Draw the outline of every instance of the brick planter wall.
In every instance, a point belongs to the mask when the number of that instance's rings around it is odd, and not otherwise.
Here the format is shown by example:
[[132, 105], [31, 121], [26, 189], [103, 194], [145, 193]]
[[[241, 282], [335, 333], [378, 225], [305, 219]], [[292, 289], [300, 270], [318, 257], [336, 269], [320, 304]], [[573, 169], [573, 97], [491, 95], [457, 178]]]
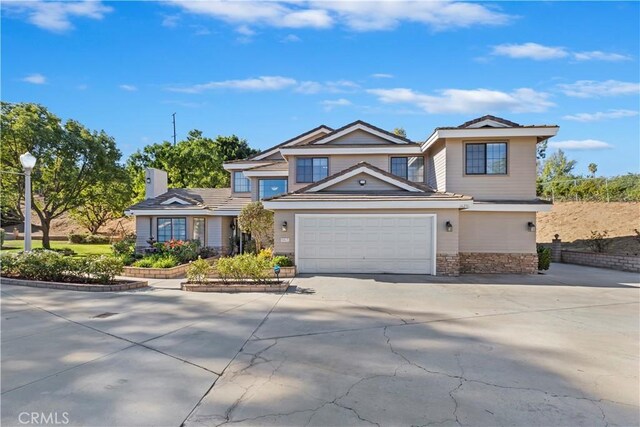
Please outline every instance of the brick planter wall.
[[[122, 275], [128, 277], [163, 279], [170, 279], [183, 277], [186, 273], [189, 264], [184, 264], [170, 268], [146, 268], [129, 266], [125, 267]], [[217, 258], [208, 258], [207, 261], [211, 264], [213, 264]]]
[[625, 256], [575, 251], [561, 250], [561, 259], [563, 263], [567, 263], [597, 267], [633, 272], [640, 272], [640, 257], [636, 256]]
[[436, 276], [458, 276], [460, 272], [460, 258], [458, 254], [438, 254], [436, 257]]
[[460, 273], [504, 273], [533, 274], [537, 272], [538, 259], [537, 254], [503, 253], [466, 253], [460, 252]]
[[67, 290], [79, 291], [100, 292], [122, 291], [143, 288], [148, 286], [148, 281], [133, 281], [122, 283], [117, 283], [108, 285], [92, 284], [86, 284], [59, 282], [36, 281], [20, 279], [14, 279], [2, 277], [1, 280], [3, 284], [43, 288]]
[[[281, 267], [281, 270], [279, 276], [281, 278], [292, 278], [296, 276], [296, 268], [295, 266], [293, 267]], [[219, 276], [215, 270], [210, 273], [208, 277], [211, 278], [219, 278]], [[274, 274], [273, 269], [269, 269], [267, 272], [269, 275], [275, 277], [275, 272]]]
[[226, 285], [222, 283], [218, 283], [214, 282], [206, 285], [185, 283], [181, 283], [181, 289], [185, 291], [196, 292], [227, 292], [231, 293], [248, 292], [276, 292], [280, 293], [285, 292], [289, 286], [289, 281], [282, 281], [282, 283], [276, 284], [259, 284], [255, 283], [239, 284], [230, 284]]

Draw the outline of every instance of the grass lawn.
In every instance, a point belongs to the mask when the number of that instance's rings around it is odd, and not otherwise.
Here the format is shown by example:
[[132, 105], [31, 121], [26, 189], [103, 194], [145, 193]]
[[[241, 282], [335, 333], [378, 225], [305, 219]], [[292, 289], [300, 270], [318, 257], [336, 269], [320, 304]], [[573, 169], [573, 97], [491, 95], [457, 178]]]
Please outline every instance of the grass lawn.
[[[81, 256], [94, 255], [111, 254], [111, 244], [77, 244], [61, 241], [52, 241], [50, 246], [54, 249], [61, 249], [66, 248], [71, 249], [76, 253]], [[18, 250], [22, 250], [24, 246], [24, 241], [18, 241], [14, 240], [8, 241], [5, 240], [2, 250], [5, 251]], [[32, 245], [33, 249], [42, 247], [42, 240], [32, 240]]]

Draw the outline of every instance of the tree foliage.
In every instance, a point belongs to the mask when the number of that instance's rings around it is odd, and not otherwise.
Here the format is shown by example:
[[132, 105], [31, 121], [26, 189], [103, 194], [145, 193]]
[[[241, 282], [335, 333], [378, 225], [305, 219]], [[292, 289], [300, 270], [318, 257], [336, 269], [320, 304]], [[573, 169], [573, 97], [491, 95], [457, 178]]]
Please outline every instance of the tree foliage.
[[114, 219], [121, 218], [124, 214], [124, 210], [130, 205], [132, 196], [132, 187], [128, 175], [123, 167], [116, 168], [109, 181], [101, 181], [87, 188], [82, 196], [84, 201], [81, 205], [75, 208], [72, 212], [72, 216], [84, 227], [92, 234], [97, 234], [102, 227], [109, 221]]
[[574, 160], [569, 160], [562, 150], [558, 150], [546, 159], [542, 165], [541, 177], [543, 181], [552, 181], [564, 178], [571, 178], [571, 174], [577, 162]]
[[595, 177], [597, 170], [597, 164], [592, 162], [588, 165], [588, 169], [592, 177]]
[[404, 128], [400, 127], [396, 128], [394, 128], [392, 132], [396, 135], [401, 137], [406, 138], [406, 132]]
[[167, 141], [146, 146], [132, 155], [127, 162], [127, 169], [132, 179], [137, 199], [142, 199], [144, 195], [144, 169], [150, 167], [161, 169], [167, 172], [170, 187], [193, 188], [215, 188], [228, 187], [230, 183], [229, 173], [223, 169], [223, 162], [249, 157], [259, 152], [249, 147], [245, 139], [240, 139], [236, 135], [228, 136], [218, 136], [215, 140], [204, 136], [200, 130], [193, 130], [188, 133], [187, 138], [173, 145]]
[[273, 235], [273, 227], [274, 223], [273, 212], [266, 210], [261, 201], [256, 201], [245, 206], [238, 217], [239, 228], [246, 233], [250, 233], [256, 244], [256, 251], [260, 251], [264, 246], [272, 243]]
[[[43, 248], [50, 248], [49, 235], [51, 222], [65, 213], [82, 205], [85, 201], [88, 189], [99, 183], [108, 182], [117, 170], [121, 154], [117, 148], [114, 139], [104, 132], [91, 131], [75, 120], [68, 120], [64, 122], [41, 105], [26, 103], [13, 104], [2, 102], [2, 155], [0, 159], [2, 171], [21, 172], [19, 155], [29, 150], [37, 159], [37, 163], [32, 173], [32, 206], [40, 220], [43, 236]], [[22, 176], [2, 173], [2, 211], [22, 219], [21, 207], [24, 197]]]

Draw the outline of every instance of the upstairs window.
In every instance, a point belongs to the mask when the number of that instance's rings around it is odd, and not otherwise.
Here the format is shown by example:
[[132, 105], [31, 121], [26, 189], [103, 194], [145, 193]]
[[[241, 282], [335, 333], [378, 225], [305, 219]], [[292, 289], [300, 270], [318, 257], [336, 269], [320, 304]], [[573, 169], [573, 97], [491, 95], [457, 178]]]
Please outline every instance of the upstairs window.
[[311, 183], [319, 181], [327, 177], [328, 175], [328, 158], [324, 157], [319, 158], [296, 158], [296, 183]]
[[261, 200], [267, 198], [273, 197], [287, 192], [287, 179], [259, 179], [259, 199]]
[[468, 143], [465, 147], [465, 171], [467, 175], [502, 175], [507, 174], [507, 143]]
[[413, 182], [424, 182], [424, 157], [391, 157], [391, 172], [392, 174], [403, 178]]
[[251, 192], [251, 184], [250, 179], [244, 176], [243, 172], [237, 170], [234, 174], [234, 192], [239, 193], [246, 193]]

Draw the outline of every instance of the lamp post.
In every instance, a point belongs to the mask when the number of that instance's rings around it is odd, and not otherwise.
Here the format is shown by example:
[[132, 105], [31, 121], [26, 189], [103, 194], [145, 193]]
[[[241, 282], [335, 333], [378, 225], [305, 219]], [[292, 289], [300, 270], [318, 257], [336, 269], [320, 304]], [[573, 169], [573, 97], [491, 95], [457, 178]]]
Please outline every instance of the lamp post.
[[25, 176], [25, 210], [24, 233], [24, 251], [31, 251], [31, 172], [36, 163], [36, 158], [28, 152], [20, 155], [20, 161], [24, 170]]

